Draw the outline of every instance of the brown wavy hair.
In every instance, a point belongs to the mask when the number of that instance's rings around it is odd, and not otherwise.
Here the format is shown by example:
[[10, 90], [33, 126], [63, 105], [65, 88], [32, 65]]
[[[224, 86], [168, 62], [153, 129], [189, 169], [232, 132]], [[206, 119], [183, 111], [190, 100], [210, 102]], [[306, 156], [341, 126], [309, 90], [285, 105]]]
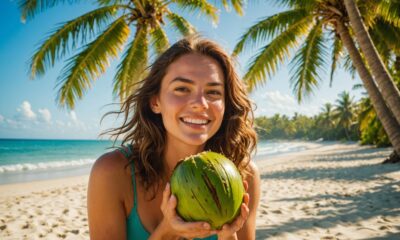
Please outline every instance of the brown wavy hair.
[[249, 173], [247, 169], [251, 154], [255, 149], [257, 137], [253, 127], [253, 115], [252, 104], [247, 95], [246, 88], [238, 76], [234, 68], [233, 59], [218, 45], [214, 42], [197, 36], [191, 36], [178, 41], [158, 57], [150, 67], [148, 75], [143, 80], [139, 82], [136, 89], [123, 103], [120, 110], [112, 113], [122, 114], [124, 118], [122, 126], [107, 131], [102, 134], [110, 134], [115, 143], [118, 137], [122, 136], [122, 145], [129, 144], [133, 145], [133, 153], [128, 165], [133, 164], [141, 182], [147, 191], [151, 186], [155, 192], [165, 178], [163, 160], [164, 149], [166, 142], [166, 132], [160, 115], [153, 112], [150, 107], [150, 99], [154, 96], [159, 94], [162, 81], [168, 69], [169, 65], [183, 55], [194, 53], [203, 55], [213, 58], [218, 62], [224, 73], [225, 103], [225, 112], [220, 129], [206, 142], [205, 149], [221, 153], [233, 161], [244, 177]]

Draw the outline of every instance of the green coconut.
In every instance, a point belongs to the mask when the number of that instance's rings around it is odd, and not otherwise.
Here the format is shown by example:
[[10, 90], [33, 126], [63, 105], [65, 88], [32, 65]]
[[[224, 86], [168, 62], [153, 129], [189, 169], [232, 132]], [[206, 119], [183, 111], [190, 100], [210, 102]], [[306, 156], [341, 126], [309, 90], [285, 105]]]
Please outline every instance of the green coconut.
[[210, 151], [206, 151], [187, 158], [178, 163], [171, 178], [171, 191], [178, 199], [176, 211], [186, 221], [205, 221], [210, 223], [212, 229], [219, 229], [226, 223], [231, 223], [239, 213], [245, 191], [240, 173], [232, 162], [223, 155]]

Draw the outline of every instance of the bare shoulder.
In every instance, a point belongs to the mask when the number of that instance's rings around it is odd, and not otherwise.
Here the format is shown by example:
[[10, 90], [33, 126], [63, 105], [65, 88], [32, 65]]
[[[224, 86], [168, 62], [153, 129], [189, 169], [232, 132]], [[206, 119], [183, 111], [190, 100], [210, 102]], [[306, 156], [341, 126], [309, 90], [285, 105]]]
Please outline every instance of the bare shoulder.
[[[127, 161], [120, 152], [116, 151], [112, 151], [103, 155], [97, 159], [93, 166], [90, 174], [89, 183], [89, 190], [96, 190], [91, 192], [106, 194], [111, 194], [121, 200], [123, 198], [126, 185], [127, 176], [130, 174], [129, 169], [126, 168]], [[102, 192], [107, 191], [107, 193]]]
[[117, 150], [103, 155], [97, 159], [92, 168], [89, 180], [87, 200], [88, 210], [88, 215], [90, 234], [91, 239], [125, 239], [125, 224], [126, 214], [124, 202], [124, 193], [126, 190], [126, 167], [127, 161]]
[[247, 164], [247, 169], [249, 173], [246, 177], [245, 181], [246, 180], [249, 184], [251, 184], [255, 181], [259, 181], [260, 177], [260, 174], [258, 166], [253, 162], [255, 161], [250, 161], [248, 165]]
[[112, 171], [117, 171], [121, 168], [119, 167], [126, 165], [127, 162], [120, 152], [116, 151], [112, 151], [104, 154], [97, 159], [93, 166], [92, 170], [99, 171], [105, 171], [105, 172], [109, 171], [114, 172]]

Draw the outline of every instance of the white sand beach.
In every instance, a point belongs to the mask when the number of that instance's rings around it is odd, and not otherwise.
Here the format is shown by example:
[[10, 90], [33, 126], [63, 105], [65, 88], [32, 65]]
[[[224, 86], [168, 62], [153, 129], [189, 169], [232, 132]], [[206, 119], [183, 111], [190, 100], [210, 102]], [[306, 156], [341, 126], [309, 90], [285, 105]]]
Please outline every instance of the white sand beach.
[[[257, 162], [261, 170], [262, 184], [262, 193], [257, 220], [257, 239], [400, 239], [400, 164], [380, 164], [392, 150], [387, 148], [362, 147], [355, 144], [336, 144], [319, 145], [307, 151], [273, 157]], [[88, 176], [16, 184], [0, 185], [0, 239], [89, 239], [86, 208], [86, 196]]]

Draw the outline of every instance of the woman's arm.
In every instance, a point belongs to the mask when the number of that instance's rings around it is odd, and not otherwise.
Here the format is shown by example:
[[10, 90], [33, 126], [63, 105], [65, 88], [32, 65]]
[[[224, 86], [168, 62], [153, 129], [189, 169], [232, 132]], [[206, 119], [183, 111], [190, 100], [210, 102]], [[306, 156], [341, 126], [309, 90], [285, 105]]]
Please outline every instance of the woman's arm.
[[97, 160], [92, 168], [89, 181], [87, 199], [88, 215], [90, 238], [91, 240], [106, 239], [111, 239], [122, 240], [126, 239], [126, 214], [125, 214], [122, 190], [122, 186], [124, 186], [124, 172], [123, 161], [118, 156], [115, 151], [102, 156]]
[[259, 203], [260, 197], [260, 174], [258, 168], [254, 163], [250, 161], [249, 166], [251, 174], [247, 177], [245, 181], [247, 181], [248, 185], [247, 192], [249, 195], [249, 204], [248, 202], [249, 214], [247, 220], [244, 224], [242, 228], [237, 232], [237, 236], [239, 240], [245, 239], [246, 240], [250, 240], [255, 239], [256, 226], [257, 208]]

